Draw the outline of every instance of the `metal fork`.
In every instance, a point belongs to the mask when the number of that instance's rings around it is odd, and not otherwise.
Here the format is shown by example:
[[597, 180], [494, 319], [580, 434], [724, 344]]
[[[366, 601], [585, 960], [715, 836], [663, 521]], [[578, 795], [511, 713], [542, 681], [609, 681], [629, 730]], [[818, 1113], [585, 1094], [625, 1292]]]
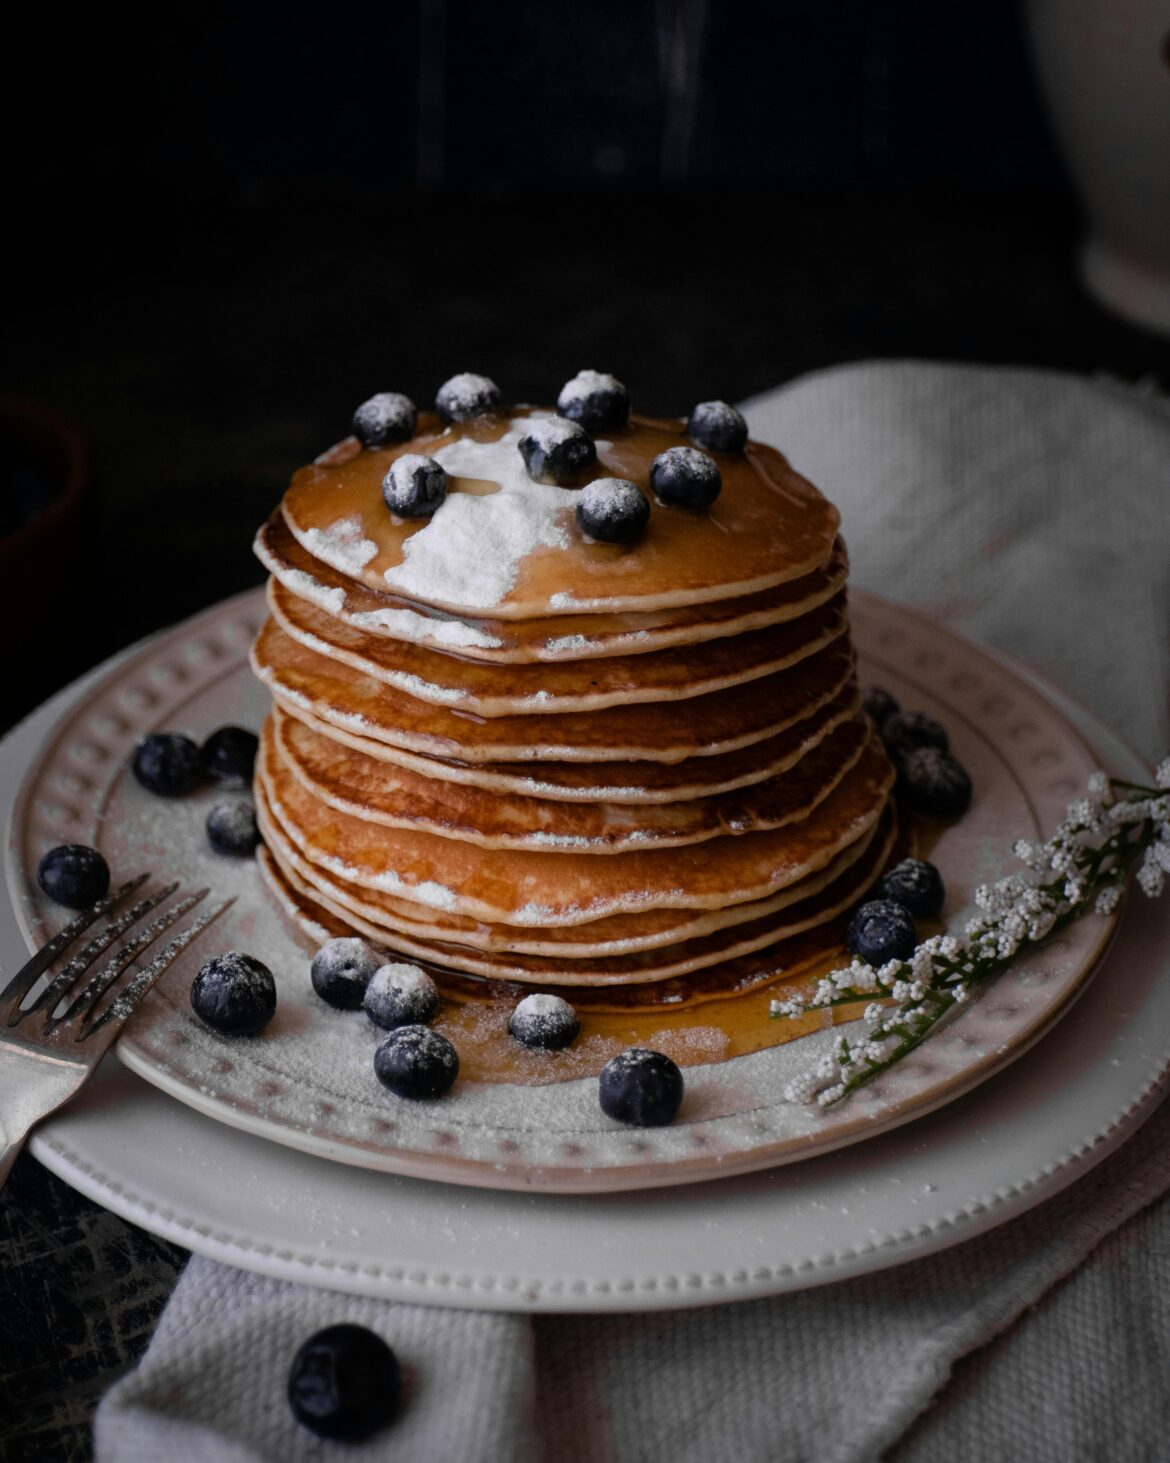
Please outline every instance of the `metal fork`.
[[[146, 872], [86, 908], [29, 960], [0, 993], [0, 1182], [2, 1187], [32, 1125], [64, 1104], [80, 1089], [151, 987], [179, 954], [235, 901], [230, 898], [202, 915], [168, 941], [147, 966], [131, 969], [138, 957], [209, 894], [206, 888], [181, 898], [170, 908], [143, 923], [180, 888], [177, 881], [143, 897], [114, 917], [53, 975], [34, 1001], [24, 1005], [39, 981], [83, 933], [141, 889], [152, 876]], [[82, 978], [112, 946], [114, 951], [82, 985]], [[128, 970], [130, 974], [99, 1012], [101, 1002]], [[41, 1018], [19, 1035], [13, 1029], [30, 1018]], [[140, 929], [123, 942], [123, 937], [140, 925]]]

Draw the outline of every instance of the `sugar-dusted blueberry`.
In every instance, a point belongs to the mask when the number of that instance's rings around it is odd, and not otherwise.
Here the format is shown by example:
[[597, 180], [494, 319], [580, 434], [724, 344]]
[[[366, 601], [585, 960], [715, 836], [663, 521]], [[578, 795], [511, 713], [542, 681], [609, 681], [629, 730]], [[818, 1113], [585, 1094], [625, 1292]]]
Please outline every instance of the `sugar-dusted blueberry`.
[[400, 518], [411, 519], [427, 517], [434, 513], [447, 497], [448, 475], [439, 463], [429, 456], [411, 453], [397, 458], [383, 478], [382, 491], [384, 502], [391, 512]]
[[444, 422], [460, 422], [497, 411], [501, 401], [501, 393], [496, 383], [486, 376], [468, 372], [453, 375], [440, 387], [436, 397], [436, 409]]
[[927, 746], [895, 751], [895, 764], [898, 772], [900, 792], [909, 806], [920, 813], [943, 818], [957, 817], [969, 808], [973, 792], [972, 781], [965, 768], [949, 753], [936, 747]]
[[414, 435], [417, 421], [417, 408], [410, 398], [400, 392], [380, 392], [363, 402], [354, 413], [352, 421], [353, 431], [363, 445], [370, 448], [408, 440]]
[[72, 844], [58, 846], [48, 851], [40, 860], [37, 871], [37, 881], [42, 891], [55, 902], [74, 909], [83, 909], [108, 894], [110, 882], [110, 872], [106, 859], [97, 849], [84, 845]]
[[611, 1059], [601, 1071], [599, 1079], [599, 1102], [603, 1112], [615, 1120], [638, 1126], [662, 1126], [670, 1123], [678, 1113], [684, 1093], [684, 1083], [681, 1071], [670, 1058], [659, 1052], [640, 1048], [629, 1048]]
[[865, 901], [856, 911], [849, 924], [846, 936], [847, 949], [872, 966], [878, 967], [892, 960], [906, 960], [912, 955], [917, 943], [917, 934], [913, 918], [904, 906], [889, 899]]
[[688, 421], [688, 434], [700, 447], [730, 453], [741, 453], [746, 446], [748, 434], [747, 424], [741, 413], [727, 402], [716, 400], [699, 403], [693, 408]]
[[627, 480], [614, 477], [594, 479], [581, 491], [576, 508], [577, 521], [582, 531], [594, 540], [607, 543], [626, 544], [636, 541], [644, 533], [650, 514], [649, 501], [637, 485]]
[[296, 1420], [319, 1437], [355, 1443], [368, 1438], [392, 1420], [401, 1402], [401, 1372], [396, 1356], [384, 1340], [369, 1329], [349, 1322], [326, 1327], [310, 1336], [298, 1349], [289, 1372], [287, 1391], [289, 1405]]
[[557, 400], [557, 414], [577, 422], [592, 435], [619, 430], [627, 425], [630, 411], [630, 401], [625, 386], [611, 374], [592, 370], [582, 370], [562, 387]]
[[930, 862], [907, 857], [885, 873], [879, 881], [876, 890], [878, 897], [883, 900], [891, 900], [901, 905], [917, 918], [934, 918], [941, 911], [945, 898], [945, 887], [939, 868]]
[[863, 693], [862, 708], [876, 729], [880, 732], [887, 718], [900, 710], [900, 705], [894, 696], [887, 690], [879, 686], [871, 686]]
[[899, 709], [887, 716], [880, 725], [881, 736], [890, 750], [908, 750], [921, 747], [933, 747], [947, 752], [949, 745], [948, 733], [941, 724], [924, 713]]
[[376, 1049], [374, 1057], [375, 1073], [382, 1084], [400, 1097], [412, 1099], [431, 1099], [446, 1093], [454, 1083], [459, 1071], [459, 1059], [455, 1048], [449, 1040], [424, 1025], [400, 1026], [389, 1032]]
[[527, 1047], [549, 1050], [560, 1050], [570, 1045], [580, 1032], [580, 1021], [572, 1005], [561, 997], [551, 994], [538, 993], [524, 997], [513, 1010], [509, 1022], [509, 1033]]
[[204, 769], [213, 781], [225, 787], [245, 787], [251, 784], [258, 747], [258, 737], [254, 732], [237, 726], [225, 726], [211, 733], [202, 745], [201, 754]]
[[269, 968], [256, 958], [236, 951], [230, 951], [206, 961], [192, 983], [190, 998], [194, 1011], [206, 1025], [225, 1035], [252, 1035], [264, 1027], [274, 1014], [277, 1002], [275, 981]]
[[381, 956], [362, 939], [355, 937], [341, 937], [330, 940], [317, 951], [310, 968], [310, 977], [314, 990], [326, 1003], [339, 1009], [354, 1010], [361, 1008], [372, 978], [383, 962]]
[[696, 510], [706, 510], [716, 499], [722, 490], [722, 478], [719, 468], [711, 457], [693, 447], [680, 446], [667, 449], [653, 460], [650, 470], [650, 486], [656, 497], [664, 504]]
[[595, 464], [597, 459], [595, 444], [585, 429], [575, 422], [563, 417], [533, 419], [527, 426], [517, 445], [529, 476], [535, 481], [553, 486], [572, 486], [582, 472]]
[[162, 732], [149, 735], [138, 743], [133, 757], [132, 768], [137, 781], [150, 791], [163, 796], [176, 797], [188, 793], [201, 782], [203, 774], [203, 763], [199, 746], [189, 737], [179, 733]]
[[425, 1025], [434, 1019], [440, 1008], [440, 994], [434, 979], [418, 966], [407, 963], [379, 964], [366, 988], [363, 1003], [366, 1013], [374, 1024], [386, 1030], [412, 1025]]
[[249, 800], [240, 798], [218, 800], [209, 811], [206, 822], [206, 831], [210, 845], [218, 853], [233, 857], [247, 857], [253, 854], [260, 841], [260, 836], [254, 807]]

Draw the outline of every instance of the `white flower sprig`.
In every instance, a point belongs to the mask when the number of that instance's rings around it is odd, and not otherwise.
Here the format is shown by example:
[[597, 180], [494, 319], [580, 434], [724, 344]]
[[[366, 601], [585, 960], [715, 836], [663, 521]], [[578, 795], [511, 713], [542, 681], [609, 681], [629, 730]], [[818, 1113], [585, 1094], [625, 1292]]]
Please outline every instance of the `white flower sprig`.
[[876, 968], [859, 959], [819, 980], [811, 996], [772, 1001], [770, 1015], [795, 1019], [814, 1009], [826, 1009], [870, 999], [863, 1015], [869, 1029], [861, 1038], [840, 1037], [833, 1051], [785, 1089], [788, 1101], [831, 1106], [880, 1076], [923, 1042], [946, 1016], [969, 999], [974, 988], [997, 976], [1018, 956], [1091, 909], [1107, 916], [1121, 899], [1128, 872], [1140, 858], [1136, 881], [1147, 896], [1158, 897], [1170, 872], [1170, 756], [1159, 765], [1153, 788], [1094, 773], [1089, 779], [1087, 796], [1069, 804], [1066, 817], [1046, 844], [1019, 840], [1013, 850], [1025, 869], [974, 891], [980, 915], [968, 922], [963, 937], [940, 935], [922, 942], [908, 960], [895, 960]]

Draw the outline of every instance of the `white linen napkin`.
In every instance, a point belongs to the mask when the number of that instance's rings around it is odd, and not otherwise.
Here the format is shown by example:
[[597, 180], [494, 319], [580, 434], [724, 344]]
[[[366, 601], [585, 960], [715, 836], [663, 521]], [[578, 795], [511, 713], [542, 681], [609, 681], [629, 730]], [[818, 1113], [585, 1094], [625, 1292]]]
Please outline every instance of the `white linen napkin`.
[[[1170, 1205], [1161, 1202], [1120, 1227], [1170, 1187], [1170, 1109], [1162, 1109], [1120, 1151], [1062, 1195], [1005, 1226], [944, 1253], [879, 1274], [771, 1300], [679, 1313], [605, 1317], [527, 1317], [389, 1304], [267, 1279], [194, 1257], [184, 1272], [141, 1365], [102, 1400], [94, 1427], [100, 1463], [391, 1458], [406, 1463], [625, 1463], [802, 1460], [931, 1460], [1156, 1458], [1170, 1445], [1170, 1309], [1161, 1303], [1170, 1275]], [[927, 611], [955, 628], [1023, 658], [1123, 733], [1151, 760], [1170, 748], [1170, 408], [1162, 399], [1117, 385], [1040, 372], [881, 362], [817, 373], [747, 405], [752, 435], [774, 442], [840, 505], [856, 583]], [[394, 1346], [407, 1371], [406, 1402], [394, 1426], [362, 1446], [325, 1444], [294, 1424], [283, 1397], [290, 1357], [311, 1331], [343, 1319], [370, 1326]]]

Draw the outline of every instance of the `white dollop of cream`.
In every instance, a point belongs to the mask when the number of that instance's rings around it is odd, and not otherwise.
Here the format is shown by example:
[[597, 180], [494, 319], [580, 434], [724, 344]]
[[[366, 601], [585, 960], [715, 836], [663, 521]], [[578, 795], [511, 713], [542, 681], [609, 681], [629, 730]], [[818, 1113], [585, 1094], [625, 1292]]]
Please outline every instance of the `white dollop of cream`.
[[571, 539], [566, 527], [566, 511], [574, 506], [577, 493], [535, 482], [529, 477], [517, 445], [534, 421], [547, 419], [548, 413], [515, 421], [499, 440], [485, 443], [465, 437], [438, 450], [433, 457], [452, 478], [480, 479], [498, 484], [499, 492], [485, 495], [460, 492], [456, 483], [431, 518], [403, 542], [403, 563], [385, 571], [385, 582], [397, 591], [426, 603], [445, 603], [473, 609], [488, 609], [498, 604], [514, 585], [523, 560], [540, 547], [567, 548]]

